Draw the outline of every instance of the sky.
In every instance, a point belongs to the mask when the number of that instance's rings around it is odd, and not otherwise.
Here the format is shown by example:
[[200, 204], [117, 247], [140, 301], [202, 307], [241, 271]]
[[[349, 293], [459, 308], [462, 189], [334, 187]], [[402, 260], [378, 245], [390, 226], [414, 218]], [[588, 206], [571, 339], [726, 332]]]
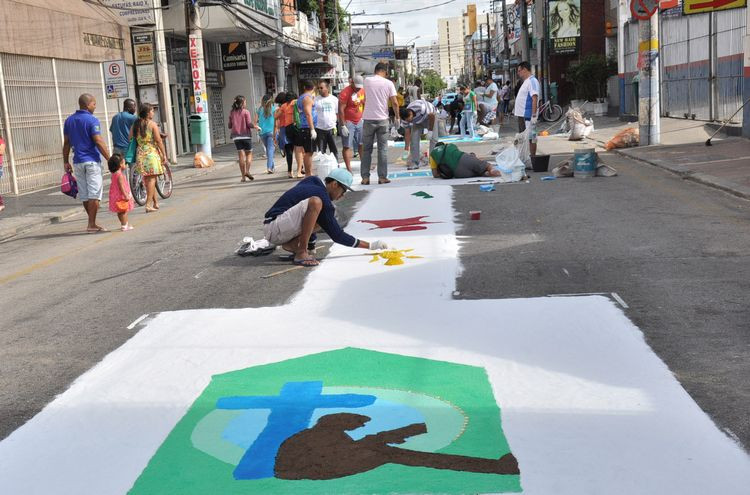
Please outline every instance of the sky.
[[[468, 3], [476, 4], [478, 13], [484, 12], [490, 9], [491, 0], [477, 0], [473, 1], [461, 0], [456, 0], [442, 6], [416, 12], [395, 15], [375, 16], [354, 16], [352, 22], [366, 22], [391, 21], [391, 28], [394, 33], [396, 45], [407, 43], [411, 44], [414, 37], [420, 37], [412, 42], [419, 46], [426, 46], [433, 40], [437, 40], [437, 18], [460, 16]], [[370, 14], [396, 12], [439, 4], [448, 0], [352, 0], [347, 10], [352, 13], [364, 12]], [[342, 6], [346, 6], [349, 0], [340, 0]]]

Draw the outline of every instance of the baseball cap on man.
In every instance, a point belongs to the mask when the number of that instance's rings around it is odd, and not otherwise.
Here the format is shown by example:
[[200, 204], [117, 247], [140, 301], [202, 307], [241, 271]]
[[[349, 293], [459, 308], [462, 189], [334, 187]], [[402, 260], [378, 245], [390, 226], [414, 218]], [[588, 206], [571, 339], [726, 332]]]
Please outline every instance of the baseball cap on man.
[[363, 80], [362, 76], [358, 75], [355, 75], [353, 78], [353, 82], [355, 87], [358, 88], [362, 88], [363, 86]]
[[345, 190], [350, 191], [352, 190], [351, 185], [353, 181], [353, 176], [349, 171], [344, 168], [335, 168], [328, 174], [326, 178], [332, 179], [336, 181], [343, 186]]

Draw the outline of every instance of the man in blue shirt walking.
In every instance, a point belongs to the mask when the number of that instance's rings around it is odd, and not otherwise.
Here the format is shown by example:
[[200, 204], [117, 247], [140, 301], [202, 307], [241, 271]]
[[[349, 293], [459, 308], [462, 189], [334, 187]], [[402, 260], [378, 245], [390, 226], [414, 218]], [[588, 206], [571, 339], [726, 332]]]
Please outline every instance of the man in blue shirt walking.
[[[67, 118], [64, 125], [64, 138], [63, 151], [64, 169], [68, 172], [73, 172], [78, 184], [78, 198], [82, 200], [84, 209], [88, 216], [87, 232], [92, 233], [103, 232], [107, 230], [96, 224], [96, 218], [102, 194], [103, 184], [103, 171], [100, 159], [100, 153], [106, 162], [110, 157], [106, 143], [101, 135], [100, 122], [93, 114], [96, 108], [96, 100], [93, 95], [85, 93], [79, 96], [79, 110]], [[68, 161], [72, 146], [74, 152], [73, 165]]]
[[130, 99], [126, 99], [123, 104], [123, 111], [115, 115], [112, 119], [109, 130], [112, 136], [113, 146], [113, 153], [117, 153], [125, 156], [129, 145], [129, 134], [130, 130], [137, 119], [136, 114], [136, 104], [134, 100]]
[[355, 238], [344, 231], [336, 220], [333, 202], [341, 199], [347, 190], [351, 190], [352, 174], [344, 168], [336, 168], [331, 171], [325, 179], [325, 184], [316, 176], [307, 177], [282, 195], [266, 213], [264, 223], [264, 236], [271, 244], [280, 245], [287, 251], [294, 253], [294, 264], [309, 267], [319, 265], [313, 254], [308, 252], [308, 244], [316, 227], [326, 232], [334, 242], [351, 247], [376, 250], [388, 249], [383, 241], [366, 242]]

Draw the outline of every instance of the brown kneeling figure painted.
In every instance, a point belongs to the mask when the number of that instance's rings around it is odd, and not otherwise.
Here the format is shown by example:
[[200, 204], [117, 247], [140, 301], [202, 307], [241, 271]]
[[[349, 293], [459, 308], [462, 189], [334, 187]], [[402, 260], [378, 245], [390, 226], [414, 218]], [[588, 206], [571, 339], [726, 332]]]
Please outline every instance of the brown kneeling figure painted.
[[407, 438], [428, 432], [425, 423], [418, 423], [397, 429], [366, 436], [359, 440], [352, 439], [346, 432], [361, 427], [371, 420], [369, 416], [347, 413], [338, 413], [321, 417], [314, 427], [301, 431], [284, 441], [278, 451], [274, 468], [276, 477], [280, 479], [298, 480], [303, 479], [320, 480], [333, 479], [365, 472], [389, 463], [410, 466], [494, 474], [519, 474], [517, 461], [511, 452], [497, 459], [490, 459], [448, 454], [423, 452], [393, 447], [388, 444], [404, 443]]

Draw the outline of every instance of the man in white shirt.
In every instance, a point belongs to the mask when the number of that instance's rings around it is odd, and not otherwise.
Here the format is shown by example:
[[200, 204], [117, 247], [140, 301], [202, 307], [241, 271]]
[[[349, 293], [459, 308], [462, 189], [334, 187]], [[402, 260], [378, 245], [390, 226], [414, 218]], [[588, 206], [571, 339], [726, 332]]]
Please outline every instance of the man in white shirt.
[[338, 162], [338, 152], [334, 137], [334, 131], [336, 127], [339, 103], [338, 98], [330, 94], [328, 83], [322, 80], [318, 85], [318, 90], [319, 94], [314, 101], [318, 116], [316, 129], [317, 135], [317, 150], [325, 154], [327, 146]]
[[386, 78], [388, 65], [384, 63], [378, 63], [375, 68], [375, 74], [365, 79], [364, 85], [365, 95], [365, 107], [362, 118], [364, 122], [363, 129], [363, 153], [361, 157], [361, 182], [364, 186], [370, 183], [370, 169], [375, 138], [377, 139], [378, 149], [378, 158], [377, 171], [379, 185], [391, 182], [387, 177], [387, 146], [389, 126], [389, 120], [388, 103], [392, 106], [395, 115], [394, 126], [400, 127], [399, 109], [396, 89], [392, 81]]
[[486, 85], [484, 90], [483, 101], [485, 105], [485, 117], [482, 121], [489, 125], [494, 119], [498, 104], [498, 87], [492, 78], [491, 74], [486, 75]]
[[517, 70], [517, 74], [523, 81], [515, 100], [514, 114], [518, 119], [518, 124], [519, 132], [529, 129], [530, 153], [532, 157], [536, 154], [536, 130], [538, 105], [540, 86], [538, 80], [533, 76], [529, 62], [524, 61], [519, 64]]
[[422, 83], [421, 79], [416, 79], [413, 84], [409, 85], [407, 89], [407, 105], [411, 103], [420, 99], [421, 97], [421, 89]]

